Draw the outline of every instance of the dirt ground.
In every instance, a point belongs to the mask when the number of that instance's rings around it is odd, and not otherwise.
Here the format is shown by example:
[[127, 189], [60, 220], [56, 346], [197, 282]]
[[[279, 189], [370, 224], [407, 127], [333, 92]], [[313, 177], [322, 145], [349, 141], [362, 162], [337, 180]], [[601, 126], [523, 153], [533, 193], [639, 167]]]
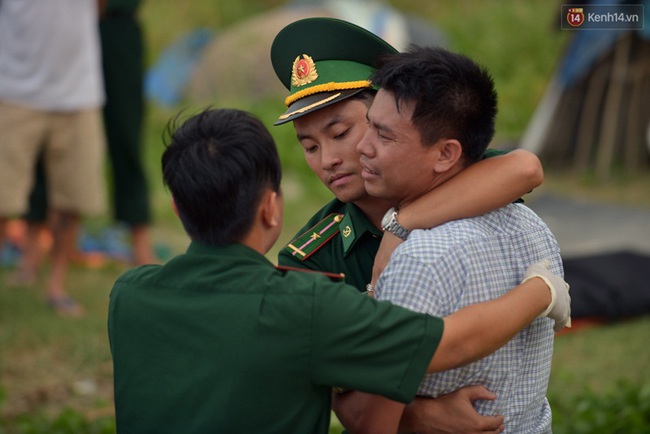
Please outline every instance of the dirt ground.
[[627, 250], [650, 255], [650, 206], [628, 205], [598, 202], [592, 199], [583, 199], [572, 197], [565, 197], [545, 191], [538, 194], [532, 194], [530, 200], [526, 199], [526, 204], [538, 214], [547, 224], [557, 238], [564, 258], [569, 258], [597, 253]]

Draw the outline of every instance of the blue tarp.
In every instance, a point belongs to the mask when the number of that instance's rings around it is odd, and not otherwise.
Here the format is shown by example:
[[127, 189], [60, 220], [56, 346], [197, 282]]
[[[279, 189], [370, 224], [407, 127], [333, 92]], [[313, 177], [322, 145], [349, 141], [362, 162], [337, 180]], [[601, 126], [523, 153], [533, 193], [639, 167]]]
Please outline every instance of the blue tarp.
[[157, 61], [147, 72], [145, 78], [145, 94], [147, 98], [163, 106], [172, 107], [180, 102], [189, 79], [206, 46], [214, 37], [214, 31], [204, 28], [200, 28], [181, 36], [170, 46], [164, 50]]
[[[564, 88], [568, 87], [587, 74], [593, 66], [615, 43], [623, 34], [632, 31], [637, 31], [645, 38], [650, 39], [650, 27], [647, 23], [650, 16], [650, 0], [645, 0], [639, 3], [644, 5], [644, 19], [645, 27], [641, 30], [620, 30], [616, 29], [602, 30], [588, 30], [574, 31], [573, 36], [561, 61], [558, 73], [558, 83]], [[630, 4], [630, 1], [618, 0], [593, 0], [582, 5], [597, 5], [595, 6], [622, 4]]]

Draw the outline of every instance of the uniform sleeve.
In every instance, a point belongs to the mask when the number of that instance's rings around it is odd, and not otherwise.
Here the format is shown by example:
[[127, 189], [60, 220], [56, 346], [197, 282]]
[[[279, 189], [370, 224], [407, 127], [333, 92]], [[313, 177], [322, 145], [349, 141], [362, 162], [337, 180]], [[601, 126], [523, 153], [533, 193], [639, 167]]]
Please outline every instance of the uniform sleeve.
[[112, 355], [114, 356], [114, 340], [115, 338], [114, 325], [115, 305], [117, 297], [117, 293], [114, 287], [110, 292], [109, 299], [109, 309], [107, 323], [110, 350]]
[[508, 153], [508, 151], [500, 150], [491, 148], [487, 148], [484, 152], [482, 156], [482, 159], [492, 158], [492, 157], [504, 155]]
[[379, 302], [345, 285], [332, 285], [327, 290], [316, 292], [313, 319], [312, 372], [316, 383], [337, 386], [379, 394], [401, 402], [411, 402], [442, 336], [443, 324], [442, 319], [414, 313], [389, 303]]

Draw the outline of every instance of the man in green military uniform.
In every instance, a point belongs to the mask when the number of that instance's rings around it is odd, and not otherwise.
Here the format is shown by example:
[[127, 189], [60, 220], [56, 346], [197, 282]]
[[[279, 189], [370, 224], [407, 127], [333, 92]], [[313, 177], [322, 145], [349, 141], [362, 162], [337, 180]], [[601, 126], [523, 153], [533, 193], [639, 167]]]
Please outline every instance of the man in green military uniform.
[[332, 386], [365, 390], [405, 402], [412, 399], [424, 371], [433, 372], [458, 366], [491, 353], [546, 309], [550, 317], [562, 322], [569, 314], [569, 298], [566, 284], [540, 265], [530, 269], [526, 282], [499, 300], [467, 308], [444, 319], [422, 315], [360, 294], [352, 287], [320, 273], [295, 271], [277, 268], [264, 256], [280, 235], [283, 216], [283, 201], [280, 190], [281, 170], [275, 142], [260, 121], [245, 112], [227, 109], [207, 110], [189, 119], [174, 132], [162, 158], [163, 178], [172, 195], [173, 204], [192, 242], [187, 251], [163, 265], [146, 265], [125, 272], [111, 290], [108, 326], [114, 369], [116, 419], [118, 432], [150, 433], [328, 433]]
[[[308, 165], [336, 197], [315, 214], [279, 254], [278, 262], [283, 265], [345, 274], [345, 281], [363, 292], [372, 277], [373, 264], [381, 243], [401, 241], [391, 231], [405, 238], [408, 229], [433, 227], [450, 220], [483, 214], [515, 200], [541, 183], [542, 171], [538, 158], [525, 151], [516, 151], [476, 163], [408, 207], [399, 210], [399, 223], [394, 212], [387, 212], [394, 204], [369, 196], [365, 190], [356, 146], [367, 130], [366, 114], [376, 92], [369, 78], [379, 57], [397, 51], [380, 38], [362, 28], [340, 20], [325, 18], [309, 18], [291, 23], [279, 32], [272, 44], [271, 58], [276, 74], [291, 94], [285, 100], [288, 107], [275, 124], [293, 123]], [[405, 421], [415, 412], [420, 420], [424, 410], [430, 417], [426, 425], [433, 427], [450, 426], [477, 429], [492, 425], [497, 430], [503, 419], [499, 417], [484, 417], [473, 411], [470, 401], [480, 399], [494, 399], [494, 395], [479, 385], [449, 395], [444, 400], [418, 399], [407, 409]], [[466, 409], [458, 418], [452, 419], [447, 415], [455, 413], [449, 405]], [[499, 151], [487, 150], [485, 157], [495, 156]], [[387, 261], [388, 254], [380, 253], [380, 260]], [[437, 419], [430, 416], [442, 415]]]

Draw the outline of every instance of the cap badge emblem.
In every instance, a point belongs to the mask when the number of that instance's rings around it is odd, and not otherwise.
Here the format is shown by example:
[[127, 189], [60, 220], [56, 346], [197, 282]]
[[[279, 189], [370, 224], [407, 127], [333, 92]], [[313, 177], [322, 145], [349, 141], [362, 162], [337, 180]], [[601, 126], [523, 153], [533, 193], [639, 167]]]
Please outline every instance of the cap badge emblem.
[[296, 87], [303, 86], [312, 82], [318, 78], [318, 75], [314, 61], [310, 56], [303, 54], [302, 57], [298, 56], [293, 63], [292, 72], [292, 85]]

